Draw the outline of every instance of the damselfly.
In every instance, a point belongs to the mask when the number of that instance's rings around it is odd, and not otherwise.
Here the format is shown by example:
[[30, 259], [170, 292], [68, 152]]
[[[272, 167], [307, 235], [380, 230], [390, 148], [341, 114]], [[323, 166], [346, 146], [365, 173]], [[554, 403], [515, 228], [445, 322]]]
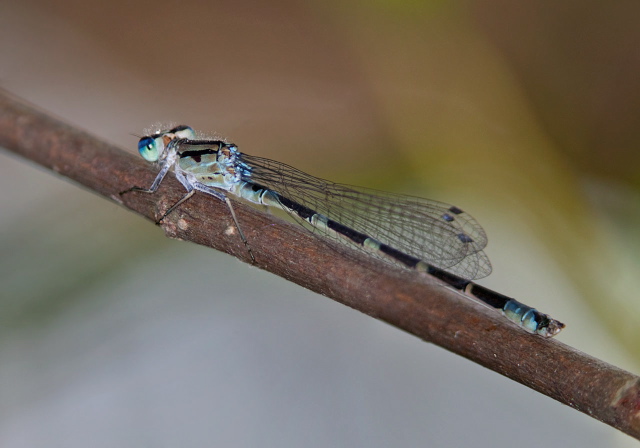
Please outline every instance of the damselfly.
[[516, 300], [471, 282], [490, 274], [492, 266], [483, 250], [487, 243], [486, 233], [475, 219], [458, 207], [435, 201], [330, 182], [310, 175], [278, 161], [248, 155], [239, 151], [236, 145], [219, 140], [197, 139], [193, 130], [186, 125], [140, 138], [138, 149], [143, 158], [160, 166], [160, 171], [149, 189], [134, 187], [128, 190], [154, 193], [171, 168], [188, 193], [167, 211], [162, 219], [199, 190], [226, 202], [243, 242], [250, 248], [237, 220], [227, 193], [253, 203], [283, 209], [305, 227], [369, 254], [406, 268], [429, 274], [496, 309], [500, 309], [505, 316], [528, 331], [550, 338], [561, 331], [564, 324]]

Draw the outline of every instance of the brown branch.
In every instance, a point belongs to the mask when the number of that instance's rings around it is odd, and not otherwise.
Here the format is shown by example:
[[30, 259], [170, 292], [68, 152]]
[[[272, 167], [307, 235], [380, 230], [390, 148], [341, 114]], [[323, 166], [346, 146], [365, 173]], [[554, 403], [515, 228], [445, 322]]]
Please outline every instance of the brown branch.
[[[585, 354], [554, 340], [530, 335], [501, 317], [498, 313], [461, 296], [424, 275], [390, 267], [383, 263], [357, 254], [346, 257], [303, 229], [238, 203], [235, 208], [240, 222], [256, 257], [255, 265], [467, 358], [587, 414], [636, 438], [640, 438], [640, 383], [638, 377]], [[132, 186], [149, 186], [156, 175], [154, 167], [134, 156], [57, 120], [0, 92], [0, 145], [9, 150], [71, 179], [154, 221], [172, 204], [184, 194], [184, 188], [170, 175], [155, 195], [133, 192], [120, 197], [118, 193]], [[197, 194], [164, 220], [162, 226], [168, 236], [199, 243], [228, 253], [249, 262], [248, 252], [238, 236], [225, 204], [205, 195]]]

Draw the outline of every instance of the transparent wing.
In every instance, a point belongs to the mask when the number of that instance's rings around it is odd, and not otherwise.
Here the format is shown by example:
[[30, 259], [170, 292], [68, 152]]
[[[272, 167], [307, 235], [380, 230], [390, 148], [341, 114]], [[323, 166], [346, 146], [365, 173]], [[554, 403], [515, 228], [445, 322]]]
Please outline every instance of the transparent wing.
[[[250, 168], [250, 172], [242, 180], [260, 185], [357, 231], [363, 233], [399, 250], [468, 280], [478, 279], [491, 274], [491, 264], [483, 250], [488, 242], [485, 232], [473, 217], [456, 207], [443, 203], [426, 199], [330, 182], [307, 174], [288, 165], [268, 159], [240, 154], [240, 161]], [[312, 230], [363, 251], [363, 247], [337, 236], [332, 232], [317, 228]], [[307, 222], [291, 213], [295, 219], [309, 227]], [[389, 258], [380, 254], [379, 258], [389, 262]]]

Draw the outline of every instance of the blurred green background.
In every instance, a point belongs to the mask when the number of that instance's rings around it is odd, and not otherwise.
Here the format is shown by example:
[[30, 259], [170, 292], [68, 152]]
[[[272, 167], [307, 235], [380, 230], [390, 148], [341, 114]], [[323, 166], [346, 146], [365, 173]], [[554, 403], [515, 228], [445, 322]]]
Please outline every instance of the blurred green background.
[[[480, 283], [515, 297], [567, 323], [558, 339], [606, 361], [637, 372], [640, 312], [636, 290], [640, 252], [640, 88], [640, 3], [633, 1], [390, 1], [200, 1], [112, 2], [7, 0], [0, 3], [0, 86], [90, 132], [134, 152], [138, 135], [155, 122], [184, 124], [228, 138], [249, 154], [273, 158], [328, 179], [427, 197], [453, 203], [474, 215], [487, 230], [494, 273]], [[2, 447], [79, 446], [432, 446], [540, 446], [540, 438], [575, 447], [630, 446], [631, 440], [612, 429], [509, 380], [361, 314], [214, 251], [165, 239], [160, 229], [129, 212], [23, 160], [2, 151], [0, 169], [0, 440]]]

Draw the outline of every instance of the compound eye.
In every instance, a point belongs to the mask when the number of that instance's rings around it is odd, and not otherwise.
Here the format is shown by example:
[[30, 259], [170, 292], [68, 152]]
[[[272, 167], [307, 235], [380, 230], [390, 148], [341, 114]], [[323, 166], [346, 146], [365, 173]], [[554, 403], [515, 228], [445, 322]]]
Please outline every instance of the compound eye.
[[170, 131], [168, 132], [173, 134], [179, 139], [188, 139], [192, 140], [195, 139], [195, 131], [190, 127], [185, 125], [181, 125], [176, 127]]
[[156, 162], [159, 157], [159, 151], [157, 139], [154, 139], [150, 137], [144, 137], [139, 140], [138, 146], [138, 150], [141, 156], [146, 160], [152, 162]]

